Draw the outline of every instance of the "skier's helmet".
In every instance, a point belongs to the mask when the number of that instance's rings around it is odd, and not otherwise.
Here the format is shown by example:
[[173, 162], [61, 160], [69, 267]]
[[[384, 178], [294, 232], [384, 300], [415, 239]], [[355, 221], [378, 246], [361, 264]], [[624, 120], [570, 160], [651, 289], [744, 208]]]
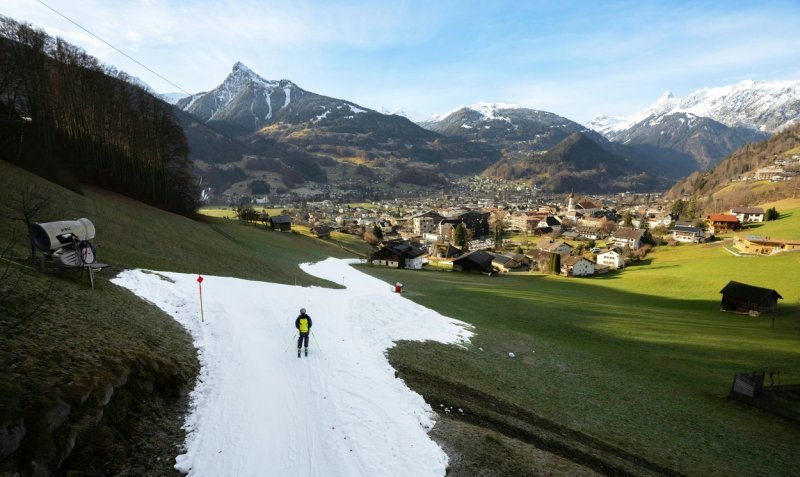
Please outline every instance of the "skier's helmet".
[[306, 309], [305, 308], [301, 308], [300, 311], [301, 314], [305, 314], [306, 313]]

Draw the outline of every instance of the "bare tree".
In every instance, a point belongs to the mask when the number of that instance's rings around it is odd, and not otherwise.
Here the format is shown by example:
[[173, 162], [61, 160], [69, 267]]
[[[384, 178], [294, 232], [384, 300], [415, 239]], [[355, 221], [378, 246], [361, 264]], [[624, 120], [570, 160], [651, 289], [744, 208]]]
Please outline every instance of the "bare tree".
[[[38, 221], [48, 221], [52, 219], [54, 214], [52, 197], [43, 194], [38, 191], [31, 185], [25, 185], [18, 189], [17, 194], [11, 195], [5, 206], [7, 210], [3, 217], [14, 222], [20, 222], [24, 224], [26, 231], [29, 231], [31, 225]], [[33, 260], [35, 256], [35, 247], [32, 240], [29, 235], [30, 256], [29, 259]]]

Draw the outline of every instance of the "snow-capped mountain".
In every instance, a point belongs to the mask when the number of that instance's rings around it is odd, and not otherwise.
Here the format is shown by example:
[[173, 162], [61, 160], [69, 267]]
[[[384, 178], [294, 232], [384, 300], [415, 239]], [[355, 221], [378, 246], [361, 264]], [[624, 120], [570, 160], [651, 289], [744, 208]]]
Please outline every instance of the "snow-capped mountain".
[[211, 91], [196, 94], [179, 100], [176, 105], [207, 123], [213, 123], [229, 131], [243, 134], [252, 133], [267, 125], [277, 122], [293, 124], [308, 122], [316, 123], [326, 120], [350, 118], [373, 111], [350, 102], [320, 95], [304, 90], [289, 80], [266, 80], [240, 62], [236, 62], [231, 72], [219, 86]]
[[433, 116], [430, 120], [418, 123], [427, 129], [449, 136], [502, 144], [515, 143], [515, 149], [534, 150], [545, 150], [560, 142], [573, 133], [581, 132], [598, 141], [606, 142], [602, 136], [573, 121], [549, 112], [526, 108], [513, 104], [480, 102], [470, 106], [459, 108], [448, 113]]
[[644, 110], [627, 117], [610, 117], [598, 114], [587, 126], [604, 134], [613, 140], [617, 135], [646, 120], [653, 121], [660, 117], [677, 113], [685, 113], [712, 119], [729, 127], [740, 127], [753, 129], [768, 133], [773, 133], [800, 120], [800, 81], [760, 81], [746, 80], [735, 84], [719, 87], [698, 89], [684, 98], [679, 98], [667, 91], [650, 106]]
[[728, 86], [700, 89], [683, 98], [679, 98], [667, 91], [649, 107], [644, 110], [627, 117], [596, 116], [588, 125], [612, 141], [628, 145], [645, 145], [692, 155], [701, 169], [712, 166], [746, 143], [763, 140], [773, 133], [800, 121], [800, 81], [776, 81], [772, 82], [747, 80]]

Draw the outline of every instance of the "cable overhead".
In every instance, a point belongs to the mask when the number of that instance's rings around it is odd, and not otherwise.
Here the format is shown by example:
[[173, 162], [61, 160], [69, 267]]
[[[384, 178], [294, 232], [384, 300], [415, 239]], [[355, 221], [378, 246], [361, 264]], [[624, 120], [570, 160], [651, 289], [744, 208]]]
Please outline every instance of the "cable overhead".
[[41, 0], [35, 0], [39, 3], [76, 26], [105, 44], [124, 56], [147, 70], [184, 93], [191, 96], [192, 94], [188, 92], [168, 79], [163, 76], [142, 63], [102, 38], [92, 32], [75, 21], [58, 11]]

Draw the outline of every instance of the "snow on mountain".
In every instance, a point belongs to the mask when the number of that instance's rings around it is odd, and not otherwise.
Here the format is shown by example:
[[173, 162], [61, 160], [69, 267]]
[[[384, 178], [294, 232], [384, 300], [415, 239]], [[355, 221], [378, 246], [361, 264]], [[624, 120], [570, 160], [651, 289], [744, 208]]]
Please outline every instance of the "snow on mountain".
[[174, 92], [166, 93], [157, 95], [166, 102], [174, 105], [180, 100], [184, 98], [190, 96], [184, 93]]
[[598, 115], [587, 126], [611, 138], [647, 119], [679, 113], [686, 113], [701, 117], [706, 117], [730, 127], [743, 127], [769, 133], [775, 132], [800, 120], [800, 81], [761, 81], [745, 80], [735, 84], [719, 87], [698, 89], [684, 98], [678, 98], [667, 91], [649, 107], [644, 110], [624, 118], [617, 118]]
[[580, 124], [550, 112], [527, 108], [514, 104], [479, 102], [467, 107], [462, 107], [443, 115], [435, 115], [431, 120], [418, 123], [423, 127], [447, 136], [466, 138], [470, 140], [492, 143], [509, 149], [541, 151], [546, 150], [563, 140], [572, 133], [581, 132], [590, 136], [596, 141], [607, 142], [602, 136]]
[[180, 108], [196, 116], [204, 121], [218, 121], [234, 123], [246, 130], [256, 130], [274, 117], [276, 113], [289, 107], [297, 96], [301, 95], [305, 92], [289, 80], [268, 80], [261, 77], [241, 62], [236, 62], [230, 73], [219, 86], [208, 92], [198, 93], [189, 97], [181, 99], [175, 104]]
[[[385, 475], [444, 476], [449, 457], [427, 436], [435, 417], [429, 405], [397, 378], [384, 353], [398, 340], [433, 340], [449, 343], [463, 343], [472, 335], [465, 323], [442, 316], [391, 291], [390, 285], [351, 268], [344, 260], [332, 259], [300, 267], [306, 272], [348, 287], [344, 289], [293, 286], [208, 276], [203, 281], [204, 321], [201, 321], [196, 275], [126, 270], [112, 281], [160, 307], [190, 331], [202, 366], [185, 424], [188, 434], [183, 453], [176, 458], [176, 469], [191, 476], [238, 475], [376, 476]], [[294, 320], [300, 308], [306, 308], [313, 320], [311, 345], [308, 357], [296, 358]], [[275, 297], [266, 302], [252, 297]]]

